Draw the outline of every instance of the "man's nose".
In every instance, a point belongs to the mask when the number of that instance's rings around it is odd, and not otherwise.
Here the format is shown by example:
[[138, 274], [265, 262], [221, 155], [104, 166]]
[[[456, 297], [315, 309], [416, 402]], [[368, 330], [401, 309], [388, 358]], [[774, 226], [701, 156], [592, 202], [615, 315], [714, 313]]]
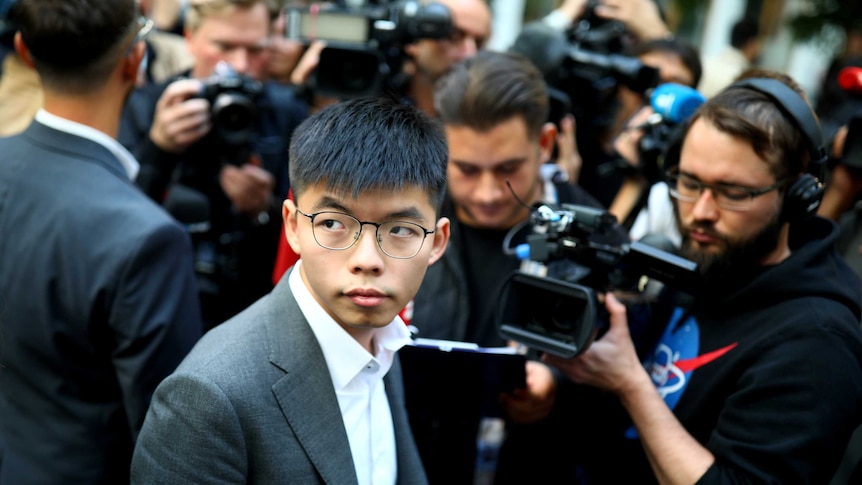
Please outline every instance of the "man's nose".
[[249, 54], [246, 48], [238, 47], [228, 52], [227, 61], [236, 72], [240, 74], [246, 74], [249, 67]]

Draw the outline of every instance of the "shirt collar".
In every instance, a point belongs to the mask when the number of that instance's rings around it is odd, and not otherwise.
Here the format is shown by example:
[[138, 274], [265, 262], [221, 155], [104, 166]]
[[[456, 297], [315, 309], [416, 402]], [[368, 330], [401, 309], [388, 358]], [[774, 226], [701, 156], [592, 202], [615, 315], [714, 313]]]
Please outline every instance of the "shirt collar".
[[301, 258], [291, 270], [288, 283], [300, 309], [308, 322], [323, 352], [335, 389], [339, 390], [345, 387], [371, 364], [379, 369], [378, 375], [382, 378], [391, 367], [396, 351], [410, 342], [410, 332], [400, 316], [396, 316], [389, 325], [376, 329], [374, 338], [375, 346], [375, 356], [370, 354], [331, 317], [317, 301], [303, 282], [300, 274]]
[[133, 155], [115, 139], [100, 131], [88, 126], [63, 118], [41, 109], [36, 113], [35, 119], [42, 124], [56, 130], [71, 134], [94, 142], [106, 148], [111, 154], [115, 156], [124, 169], [129, 179], [134, 181], [138, 174], [140, 169], [140, 165]]

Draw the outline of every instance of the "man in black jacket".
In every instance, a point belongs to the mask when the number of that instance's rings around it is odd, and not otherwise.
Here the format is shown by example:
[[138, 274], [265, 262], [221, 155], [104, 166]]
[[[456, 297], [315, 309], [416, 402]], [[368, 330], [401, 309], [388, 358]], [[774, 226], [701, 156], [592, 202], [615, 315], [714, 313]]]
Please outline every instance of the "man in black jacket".
[[195, 0], [190, 4], [185, 23], [187, 44], [195, 59], [191, 71], [181, 79], [136, 90], [126, 104], [119, 140], [137, 155], [143, 167], [136, 183], [190, 229], [195, 245], [195, 260], [203, 312], [208, 328], [222, 322], [272, 289], [271, 274], [280, 235], [279, 206], [289, 188], [288, 153], [289, 138], [295, 126], [307, 116], [307, 106], [295, 97], [292, 89], [274, 82], [261, 83], [270, 51], [268, 47], [275, 5], [266, 0]]
[[[407, 315], [420, 337], [473, 342], [485, 347], [506, 345], [507, 341], [498, 332], [494, 317], [501, 283], [522, 264], [513, 250], [516, 245], [524, 242], [529, 231], [530, 205], [540, 201], [552, 204], [565, 203], [600, 208], [600, 204], [580, 187], [566, 182], [554, 182], [542, 172], [557, 168], [550, 162], [557, 131], [550, 121], [548, 91], [542, 75], [528, 59], [520, 54], [483, 51], [459, 63], [435, 85], [435, 111], [443, 124], [449, 145], [447, 193], [443, 214], [451, 220], [451, 235], [448, 248], [442, 259], [430, 267]], [[520, 396], [509, 395], [503, 403], [509, 418], [520, 423], [534, 422], [546, 416], [553, 401], [555, 380], [548, 367], [536, 361], [527, 361], [527, 391]], [[426, 449], [437, 449], [426, 465], [430, 480], [471, 481], [473, 469], [473, 455], [452, 451], [460, 448], [455, 444], [438, 443]], [[424, 434], [422, 429], [413, 429], [419, 440], [429, 436], [463, 433], [454, 440], [474, 440], [480, 421], [470, 421], [466, 424], [442, 422], [440, 431]], [[625, 233], [617, 224], [609, 230], [612, 241], [628, 241]], [[518, 466], [531, 467], [531, 459], [525, 453], [517, 458]], [[542, 475], [534, 474], [535, 481], [542, 482]]]

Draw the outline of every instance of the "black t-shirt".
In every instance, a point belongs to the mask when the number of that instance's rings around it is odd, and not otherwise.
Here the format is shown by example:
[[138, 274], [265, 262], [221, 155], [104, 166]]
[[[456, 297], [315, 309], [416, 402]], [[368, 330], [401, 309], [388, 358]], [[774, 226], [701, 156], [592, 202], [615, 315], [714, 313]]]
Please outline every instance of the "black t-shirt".
[[508, 230], [481, 229], [462, 225], [460, 233], [462, 252], [462, 262], [466, 270], [470, 300], [470, 313], [467, 332], [467, 341], [475, 342], [482, 346], [497, 346], [504, 345], [506, 340], [499, 336], [494, 319], [494, 314], [501, 285], [511, 273], [519, 267], [519, 262], [515, 256], [503, 254], [502, 245]]

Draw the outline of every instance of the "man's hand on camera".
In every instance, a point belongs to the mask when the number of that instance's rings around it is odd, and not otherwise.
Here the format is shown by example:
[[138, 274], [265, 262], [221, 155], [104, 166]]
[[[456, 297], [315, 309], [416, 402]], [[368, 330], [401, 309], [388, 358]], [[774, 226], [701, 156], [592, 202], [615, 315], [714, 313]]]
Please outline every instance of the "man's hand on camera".
[[151, 140], [161, 149], [170, 153], [182, 153], [191, 145], [202, 138], [211, 129], [210, 112], [210, 103], [206, 99], [194, 97], [201, 91], [202, 85], [199, 80], [191, 79], [181, 79], [170, 84], [159, 99], [156, 105], [155, 115], [149, 134]]
[[547, 354], [541, 358], [544, 362], [557, 368], [576, 383], [585, 384], [614, 393], [623, 398], [636, 392], [646, 385], [654, 387], [646, 371], [639, 360], [629, 332], [625, 306], [613, 294], [609, 293], [605, 295], [605, 304], [610, 316], [610, 325], [608, 330], [601, 338], [596, 340], [581, 354], [573, 358], [567, 359]]
[[500, 401], [502, 406], [508, 417], [517, 423], [527, 424], [536, 422], [548, 416], [553, 408], [556, 396], [556, 380], [550, 368], [538, 361], [526, 361], [526, 379], [527, 387], [523, 389], [516, 389], [510, 394], [502, 394]]
[[320, 54], [326, 46], [325, 42], [321, 40], [316, 40], [310, 44], [300, 58], [290, 75], [291, 82], [296, 85], [302, 85], [306, 84], [317, 67], [319, 63]]
[[249, 215], [255, 216], [269, 209], [270, 202], [275, 184], [275, 177], [259, 165], [259, 162], [251, 162], [241, 166], [225, 165], [222, 169], [220, 175], [220, 184], [225, 193], [239, 212]]

